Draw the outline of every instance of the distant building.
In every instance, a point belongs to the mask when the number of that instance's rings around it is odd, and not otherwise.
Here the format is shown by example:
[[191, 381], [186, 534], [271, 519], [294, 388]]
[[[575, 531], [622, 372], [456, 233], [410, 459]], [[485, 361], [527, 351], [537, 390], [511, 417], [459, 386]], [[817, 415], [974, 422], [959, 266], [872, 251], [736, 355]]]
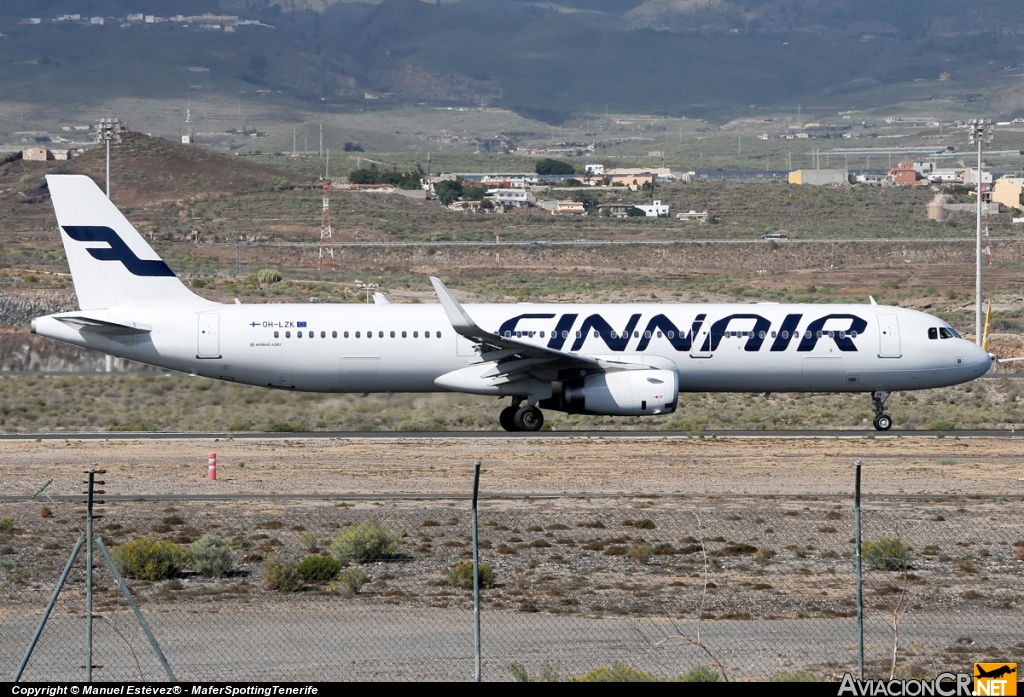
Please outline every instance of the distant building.
[[22, 159], [26, 161], [45, 161], [49, 159], [49, 151], [45, 148], [27, 148], [22, 151]]
[[922, 177], [920, 172], [916, 169], [913, 161], [907, 160], [899, 163], [896, 168], [889, 171], [889, 176], [895, 185], [900, 186], [917, 186], [926, 184], [927, 180]]
[[799, 170], [790, 172], [788, 180], [790, 184], [803, 185], [843, 185], [848, 183], [848, 176], [845, 170], [814, 169], [810, 170]]
[[563, 214], [584, 215], [586, 214], [583, 203], [575, 201], [558, 201], [557, 206], [551, 213], [555, 215]]
[[691, 209], [689, 212], [685, 212], [677, 213], [676, 218], [677, 220], [686, 221], [690, 221], [707, 222], [709, 217], [708, 211], [707, 210], [700, 212]]
[[[977, 168], [968, 168], [964, 171], [963, 182], [966, 184], [976, 184], [978, 180]], [[991, 171], [986, 171], [982, 167], [981, 176], [981, 184], [991, 184], [993, 181], [993, 175]]]
[[535, 203], [535, 196], [530, 192], [521, 188], [497, 188], [487, 190], [487, 197], [491, 198], [496, 202], [504, 206], [515, 207], [526, 207]]
[[634, 207], [645, 212], [647, 217], [668, 217], [669, 213], [669, 205], [665, 204], [663, 205], [660, 200], [655, 200], [650, 204], [635, 204]]
[[1012, 177], [1004, 176], [997, 180], [992, 190], [991, 200], [996, 203], [999, 203], [1011, 209], [1024, 209], [1024, 178], [1020, 177]]
[[585, 170], [588, 175], [594, 176], [603, 177], [605, 173], [605, 168], [603, 164], [585, 164]]

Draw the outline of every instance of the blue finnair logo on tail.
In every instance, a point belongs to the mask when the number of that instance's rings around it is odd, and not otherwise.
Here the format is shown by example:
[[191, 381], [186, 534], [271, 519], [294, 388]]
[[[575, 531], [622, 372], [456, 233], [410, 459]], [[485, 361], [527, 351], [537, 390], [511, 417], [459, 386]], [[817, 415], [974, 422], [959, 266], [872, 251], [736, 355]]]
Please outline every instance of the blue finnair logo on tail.
[[137, 257], [113, 229], [103, 226], [63, 226], [64, 232], [72, 239], [81, 242], [102, 242], [108, 244], [110, 248], [90, 248], [86, 249], [93, 258], [103, 261], [120, 261], [132, 275], [146, 277], [155, 277], [174, 276], [173, 271], [161, 260], [143, 260]]

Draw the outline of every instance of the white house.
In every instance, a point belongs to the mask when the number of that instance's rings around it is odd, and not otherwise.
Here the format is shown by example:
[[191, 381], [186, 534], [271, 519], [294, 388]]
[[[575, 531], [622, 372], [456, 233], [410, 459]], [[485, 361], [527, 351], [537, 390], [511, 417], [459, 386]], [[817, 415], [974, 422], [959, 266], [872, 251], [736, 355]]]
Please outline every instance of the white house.
[[669, 217], [669, 204], [662, 205], [661, 200], [654, 200], [650, 205], [635, 204], [634, 207], [643, 211], [647, 217]]
[[603, 177], [605, 173], [605, 169], [603, 164], [585, 164], [585, 170], [588, 175], [594, 176]]
[[534, 195], [530, 192], [524, 189], [500, 188], [496, 188], [487, 190], [487, 197], [504, 206], [519, 207], [524, 207], [532, 205], [535, 201]]

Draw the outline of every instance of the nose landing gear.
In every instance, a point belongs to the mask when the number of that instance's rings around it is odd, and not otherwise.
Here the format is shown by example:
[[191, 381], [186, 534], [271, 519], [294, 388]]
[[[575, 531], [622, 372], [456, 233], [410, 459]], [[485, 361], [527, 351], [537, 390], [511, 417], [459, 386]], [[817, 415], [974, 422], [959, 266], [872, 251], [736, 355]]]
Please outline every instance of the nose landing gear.
[[886, 411], [885, 402], [887, 398], [887, 394], [883, 391], [877, 391], [872, 393], [872, 398], [875, 415], [873, 422], [875, 429], [881, 431], [888, 431], [892, 426], [893, 422], [892, 418], [884, 413]]

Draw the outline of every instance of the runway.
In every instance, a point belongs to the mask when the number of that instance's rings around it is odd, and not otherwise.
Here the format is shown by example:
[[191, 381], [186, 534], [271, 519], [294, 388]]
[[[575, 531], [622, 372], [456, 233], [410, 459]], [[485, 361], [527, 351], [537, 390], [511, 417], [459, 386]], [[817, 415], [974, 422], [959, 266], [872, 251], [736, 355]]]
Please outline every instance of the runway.
[[68, 432], [12, 433], [0, 434], [0, 440], [176, 440], [231, 439], [235, 440], [258, 439], [350, 439], [357, 440], [378, 439], [393, 440], [416, 439], [538, 439], [548, 440], [569, 439], [664, 439], [668, 438], [697, 439], [718, 439], [722, 438], [745, 439], [854, 439], [873, 438], [882, 439], [905, 438], [1009, 438], [1024, 437], [1024, 430], [1020, 433], [1006, 429], [989, 429], [940, 431], [932, 430], [892, 430], [885, 432], [870, 430], [824, 430], [804, 429], [800, 430], [724, 430], [694, 431], [587, 430], [571, 431], [510, 432], [500, 431], [372, 431], [238, 432]]

